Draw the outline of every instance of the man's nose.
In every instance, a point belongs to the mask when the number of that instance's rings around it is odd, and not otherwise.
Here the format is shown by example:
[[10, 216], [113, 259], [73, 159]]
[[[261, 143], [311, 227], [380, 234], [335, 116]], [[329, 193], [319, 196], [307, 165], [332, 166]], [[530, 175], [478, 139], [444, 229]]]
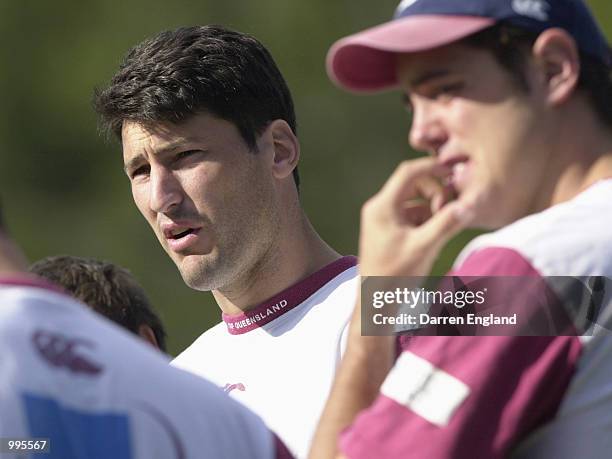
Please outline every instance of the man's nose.
[[428, 152], [435, 156], [440, 148], [448, 139], [448, 133], [438, 112], [432, 108], [426, 106], [413, 109], [413, 115], [412, 124], [409, 133], [409, 143], [412, 148], [418, 151]]
[[180, 182], [173, 172], [162, 167], [151, 169], [150, 182], [151, 180], [149, 203], [151, 210], [158, 213], [167, 213], [174, 207], [179, 205], [183, 196], [183, 190]]

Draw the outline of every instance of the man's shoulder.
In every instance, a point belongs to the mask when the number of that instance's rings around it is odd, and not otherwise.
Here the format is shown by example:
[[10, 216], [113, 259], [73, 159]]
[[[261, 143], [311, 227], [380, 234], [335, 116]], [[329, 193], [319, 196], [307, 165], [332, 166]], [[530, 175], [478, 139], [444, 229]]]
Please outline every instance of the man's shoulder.
[[67, 374], [77, 376], [84, 374], [104, 376], [105, 380], [131, 379], [130, 374], [135, 373], [134, 361], [138, 362], [139, 368], [147, 368], [148, 364], [164, 366], [168, 359], [124, 329], [65, 294], [45, 288], [29, 286], [11, 286], [1, 285], [0, 290], [0, 301], [3, 305], [0, 312], [0, 336], [5, 342], [20, 342], [20, 346], [9, 346], [6, 351], [20, 354], [20, 358], [29, 359], [33, 364], [35, 371], [48, 371], [65, 370]]
[[341, 273], [319, 289], [314, 295], [323, 296], [324, 301], [337, 302], [340, 304], [345, 304], [349, 302], [351, 307], [354, 306], [354, 302], [359, 279], [358, 266], [352, 266]]
[[323, 286], [310, 297], [305, 303], [307, 312], [299, 314], [303, 327], [309, 327], [309, 324], [317, 322], [316, 328], [320, 327], [341, 330], [346, 326], [354, 308], [357, 297], [359, 286], [359, 278], [357, 266], [353, 266], [340, 274]]
[[[612, 275], [612, 232], [608, 231], [612, 224], [612, 200], [608, 199], [612, 191], [612, 179], [599, 181], [573, 199], [540, 212], [521, 219], [497, 231], [476, 238], [461, 252], [455, 264], [455, 270], [461, 269], [471, 262], [482, 266], [483, 260], [488, 265], [502, 267], [502, 271], [510, 265], [527, 264], [536, 272], [544, 276], [567, 275]], [[504, 275], [504, 272], [495, 272], [491, 274]]]
[[[257, 417], [226, 397], [216, 386], [196, 376], [167, 365], [167, 358], [129, 333], [65, 295], [27, 286], [2, 286], [0, 290], [0, 390], [0, 409], [17, 421], [12, 432], [21, 436], [30, 433], [18, 420], [36, 419], [38, 423], [30, 424], [30, 429], [39, 429], [40, 437], [49, 437], [49, 425], [61, 418], [68, 428], [73, 420], [98, 432], [112, 429], [115, 440], [114, 447], [90, 444], [93, 452], [104, 446], [102, 457], [119, 457], [120, 449], [129, 443], [128, 424], [139, 444], [139, 457], [149, 457], [155, 449], [172, 455], [173, 438], [181, 443], [188, 456], [197, 455], [198, 448], [213, 455], [237, 447], [246, 455], [253, 444], [270, 452], [271, 439], [267, 429]], [[249, 440], [238, 445], [230, 438], [221, 436], [240, 425]], [[54, 437], [54, 447], [60, 456], [66, 445]], [[202, 447], [202, 432], [207, 432], [208, 446]], [[84, 436], [81, 441], [91, 441], [92, 437]], [[144, 437], [149, 439], [147, 443], [140, 442]]]
[[359, 279], [357, 263], [357, 258], [350, 256], [346, 256], [336, 262], [337, 263], [344, 261], [344, 265], [341, 270], [331, 277], [326, 278], [314, 292], [311, 296], [306, 299], [306, 303], [314, 299], [319, 303], [322, 297], [324, 300], [328, 298], [341, 300], [345, 296], [347, 292], [352, 292], [354, 287]]
[[216, 346], [225, 345], [230, 345], [232, 341], [232, 337], [227, 330], [227, 326], [225, 322], [221, 321], [204, 332], [191, 344], [181, 352], [172, 360], [171, 364], [180, 368], [190, 367], [189, 362], [194, 359], [201, 360], [201, 355], [203, 349], [207, 353]]

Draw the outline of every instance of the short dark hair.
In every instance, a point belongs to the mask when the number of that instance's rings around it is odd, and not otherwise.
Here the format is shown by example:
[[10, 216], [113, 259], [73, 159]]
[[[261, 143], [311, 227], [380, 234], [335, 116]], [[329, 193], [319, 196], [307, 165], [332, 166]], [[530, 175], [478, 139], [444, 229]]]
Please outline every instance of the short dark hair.
[[109, 319], [136, 334], [141, 325], [147, 325], [152, 329], [160, 349], [166, 353], [166, 333], [159, 317], [154, 311], [144, 290], [129, 271], [109, 262], [72, 256], [62, 255], [44, 258], [31, 265], [29, 271], [61, 286], [69, 293]]
[[[483, 30], [466, 38], [462, 42], [468, 45], [486, 49], [492, 52], [496, 59], [515, 79], [521, 88], [528, 90], [528, 86], [525, 75], [525, 68], [531, 48], [538, 36], [537, 33], [532, 32], [502, 23]], [[612, 128], [612, 68], [601, 60], [580, 50], [579, 55], [581, 67], [578, 85], [578, 89], [584, 92], [601, 121], [608, 126]], [[612, 49], [610, 53], [612, 57]]]
[[[103, 131], [112, 132], [120, 139], [123, 122], [128, 120], [144, 124], [163, 122], [179, 123], [191, 116], [201, 112], [207, 112], [233, 123], [250, 149], [256, 153], [256, 139], [271, 122], [277, 119], [285, 120], [296, 135], [297, 129], [293, 100], [286, 82], [268, 50], [254, 37], [216, 25], [184, 27], [171, 31], [165, 31], [133, 47], [126, 56], [107, 89], [94, 91], [94, 108], [100, 116], [100, 126]], [[296, 167], [293, 172], [295, 183], [299, 190], [299, 175]]]

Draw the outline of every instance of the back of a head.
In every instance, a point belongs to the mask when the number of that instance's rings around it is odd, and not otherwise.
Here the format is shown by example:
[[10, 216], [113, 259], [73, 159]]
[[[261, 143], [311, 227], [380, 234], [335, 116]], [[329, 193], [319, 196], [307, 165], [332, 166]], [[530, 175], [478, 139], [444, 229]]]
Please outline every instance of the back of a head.
[[[296, 134], [296, 122], [293, 101], [286, 82], [267, 49], [253, 37], [221, 26], [209, 25], [184, 27], [171, 31], [165, 31], [140, 43], [129, 51], [107, 89], [95, 91], [94, 106], [100, 117], [100, 124], [103, 131], [110, 132], [121, 138], [121, 129], [124, 121], [131, 121], [143, 124], [179, 123], [198, 113], [207, 112], [234, 123], [245, 142], [252, 150], [256, 152], [256, 140], [270, 122], [279, 119], [285, 120]], [[299, 186], [299, 178], [295, 168], [294, 179]]]
[[161, 321], [154, 311], [144, 290], [127, 270], [108, 262], [85, 258], [69, 256], [56, 256], [44, 258], [33, 264], [29, 270], [35, 274], [63, 287], [69, 293], [89, 306], [97, 312], [136, 334], [140, 334], [142, 324], [151, 328], [158, 346], [162, 351], [166, 352], [166, 334]]

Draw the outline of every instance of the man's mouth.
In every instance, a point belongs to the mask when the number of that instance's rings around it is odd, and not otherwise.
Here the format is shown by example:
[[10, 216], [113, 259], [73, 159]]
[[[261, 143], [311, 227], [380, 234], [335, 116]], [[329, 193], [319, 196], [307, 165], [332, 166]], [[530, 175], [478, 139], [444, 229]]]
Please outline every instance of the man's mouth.
[[167, 242], [168, 246], [172, 251], [177, 252], [183, 251], [193, 246], [197, 242], [201, 227], [191, 227], [174, 224], [162, 226], [163, 234]]
[[473, 166], [472, 162], [468, 160], [464, 162], [459, 163], [453, 166], [452, 170], [452, 174], [451, 178], [453, 186], [457, 192], [463, 191], [468, 185], [472, 177], [473, 171]]
[[458, 194], [460, 192], [467, 186], [472, 174], [472, 163], [469, 157], [465, 155], [459, 155], [452, 158], [445, 160], [442, 164], [450, 168], [451, 172], [448, 178], [448, 184], [452, 186]]
[[173, 234], [172, 234], [167, 238], [170, 239], [177, 240], [182, 238], [186, 236], [195, 232], [195, 229], [193, 228], [187, 228], [189, 229]]

